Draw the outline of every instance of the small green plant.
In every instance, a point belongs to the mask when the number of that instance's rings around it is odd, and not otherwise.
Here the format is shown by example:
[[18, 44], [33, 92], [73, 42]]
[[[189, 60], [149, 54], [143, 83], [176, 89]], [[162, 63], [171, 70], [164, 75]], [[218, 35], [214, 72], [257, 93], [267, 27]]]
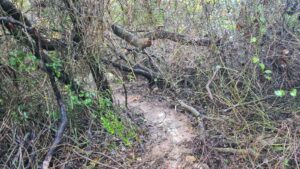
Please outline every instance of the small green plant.
[[266, 67], [264, 63], [260, 61], [259, 57], [257, 56], [253, 56], [251, 59], [252, 63], [253, 63], [259, 66], [260, 70], [263, 74], [265, 78], [266, 79], [270, 81], [272, 80], [271, 74], [272, 76], [272, 71], [268, 69], [266, 69]]
[[[286, 95], [287, 91], [282, 89], [278, 90], [275, 90], [274, 93], [277, 97], [284, 97]], [[294, 88], [292, 89], [288, 92], [290, 96], [295, 97], [297, 96], [297, 89]]]
[[293, 89], [289, 92], [290, 94], [290, 96], [295, 97], [297, 96], [297, 89], [293, 88], [295, 89]]
[[[85, 106], [86, 107], [97, 106], [97, 111], [92, 111], [94, 112], [90, 115], [94, 118], [100, 121], [100, 122], [107, 131], [109, 134], [114, 135], [119, 138], [123, 141], [125, 145], [129, 146], [132, 144], [131, 140], [135, 138], [136, 134], [135, 129], [132, 127], [128, 127], [121, 119], [118, 115], [113, 108], [113, 105], [111, 101], [106, 95], [104, 92], [99, 99], [96, 99], [96, 93], [88, 92], [82, 92], [78, 95], [73, 92], [70, 88], [70, 86], [65, 86], [65, 90], [68, 94], [69, 97], [68, 102], [68, 106], [69, 110], [74, 110], [79, 107]], [[55, 113], [54, 115], [53, 113], [54, 116], [53, 118], [55, 118]]]
[[114, 111], [112, 103], [108, 98], [104, 97], [100, 97], [98, 100], [99, 107], [97, 112], [95, 112], [96, 117], [100, 119], [100, 121], [103, 126], [108, 132], [109, 134], [114, 135], [121, 139], [124, 143], [125, 145], [129, 146], [132, 144], [131, 140], [132, 140], [136, 137], [136, 133], [134, 128], [124, 124], [124, 123], [116, 112]]
[[21, 50], [14, 50], [10, 52], [9, 53], [9, 65], [16, 69], [17, 70], [21, 72], [31, 72], [36, 70], [38, 65], [38, 61], [37, 59], [34, 55], [30, 53], [26, 53]]
[[111, 135], [115, 135], [121, 139], [124, 143], [125, 145], [129, 146], [132, 144], [130, 140], [134, 138], [135, 138], [135, 133], [133, 129], [127, 128], [126, 127], [116, 114], [112, 111], [109, 111], [99, 118], [103, 126]]
[[82, 92], [78, 95], [76, 94], [71, 90], [69, 85], [66, 85], [65, 88], [65, 90], [68, 94], [69, 98], [68, 102], [68, 106], [70, 110], [73, 110], [75, 106], [85, 106], [87, 107], [92, 106], [94, 101], [93, 101], [95, 97], [95, 93], [86, 91], [80, 91]]
[[274, 91], [274, 94], [279, 97], [282, 97], [286, 95], [286, 94], [285, 90], [279, 89], [281, 90], [278, 90]]
[[62, 64], [61, 60], [57, 59], [54, 59], [52, 63], [47, 63], [46, 66], [52, 69], [52, 70], [55, 74], [56, 77], [60, 77], [61, 76], [60, 72], [62, 68]]
[[11, 116], [13, 121], [17, 123], [22, 124], [27, 123], [29, 118], [29, 113], [30, 112], [26, 111], [26, 105], [22, 104], [17, 106], [17, 110], [12, 112]]
[[257, 42], [257, 38], [255, 37], [251, 37], [250, 42], [251, 43], [256, 43]]

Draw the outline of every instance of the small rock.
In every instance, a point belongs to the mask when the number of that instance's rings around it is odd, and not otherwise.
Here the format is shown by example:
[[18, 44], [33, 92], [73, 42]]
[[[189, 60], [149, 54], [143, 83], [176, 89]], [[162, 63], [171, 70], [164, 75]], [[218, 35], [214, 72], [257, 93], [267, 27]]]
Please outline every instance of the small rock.
[[188, 157], [187, 155], [185, 159], [186, 161], [186, 162], [190, 163], [194, 163], [196, 161], [196, 157], [188, 155]]

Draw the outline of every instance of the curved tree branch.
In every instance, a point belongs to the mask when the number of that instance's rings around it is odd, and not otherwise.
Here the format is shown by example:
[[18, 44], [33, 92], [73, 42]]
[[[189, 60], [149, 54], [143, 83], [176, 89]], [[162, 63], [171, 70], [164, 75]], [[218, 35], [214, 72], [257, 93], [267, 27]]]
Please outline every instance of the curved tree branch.
[[35, 51], [35, 55], [39, 57], [42, 61], [45, 67], [47, 73], [49, 77], [53, 91], [55, 95], [57, 102], [60, 108], [61, 118], [61, 122], [57, 131], [56, 134], [54, 141], [51, 146], [43, 162], [42, 168], [44, 169], [48, 169], [54, 152], [61, 141], [63, 134], [64, 131], [67, 125], [67, 113], [65, 103], [64, 105], [63, 100], [61, 94], [55, 81], [55, 74], [51, 68], [46, 64], [46, 59], [42, 53], [41, 50], [41, 42], [39, 38], [39, 34], [37, 30], [33, 29], [33, 31], [38, 39], [37, 40]]

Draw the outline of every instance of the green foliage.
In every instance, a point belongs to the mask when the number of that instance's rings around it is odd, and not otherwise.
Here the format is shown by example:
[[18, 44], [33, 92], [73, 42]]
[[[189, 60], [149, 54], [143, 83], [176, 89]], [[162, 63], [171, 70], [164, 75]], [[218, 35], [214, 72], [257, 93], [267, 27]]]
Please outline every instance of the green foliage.
[[289, 92], [290, 94], [290, 96], [295, 97], [297, 96], [297, 89], [293, 89]]
[[26, 111], [26, 106], [25, 104], [21, 104], [17, 106], [17, 110], [12, 112], [11, 115], [12, 119], [15, 123], [22, 124], [27, 123], [29, 118], [29, 113], [30, 112]]
[[298, 35], [300, 35], [300, 22], [298, 18], [299, 14], [300, 13], [297, 13], [293, 15], [286, 15], [284, 16], [286, 20], [286, 24], [288, 29], [294, 32]]
[[10, 52], [9, 53], [9, 65], [16, 69], [17, 70], [21, 72], [32, 72], [36, 70], [38, 65], [38, 61], [36, 57], [30, 53], [26, 53], [21, 50], [14, 50]]
[[250, 42], [251, 43], [257, 43], [257, 38], [255, 37], [251, 37]]
[[281, 90], [278, 90], [274, 91], [274, 94], [279, 97], [282, 97], [286, 95], [286, 94], [285, 90], [279, 89]]
[[[102, 94], [97, 100], [96, 93], [90, 92], [82, 92], [78, 95], [77, 95], [72, 91], [71, 90], [69, 86], [65, 86], [65, 90], [67, 91], [69, 97], [68, 102], [68, 106], [69, 112], [75, 111], [76, 110], [80, 107], [84, 107], [91, 108], [95, 106], [96, 106], [96, 110], [93, 110], [91, 115], [100, 122], [107, 131], [109, 134], [114, 135], [121, 139], [124, 143], [125, 145], [129, 146], [132, 144], [131, 140], [135, 139], [136, 134], [135, 129], [126, 125], [115, 111], [112, 103], [110, 99], [104, 94]], [[56, 118], [57, 113], [53, 112], [53, 118]]]
[[68, 102], [68, 108], [72, 111], [77, 106], [84, 106], [88, 107], [93, 105], [93, 101], [96, 95], [96, 93], [85, 91], [87, 92], [81, 91], [81, 93], [79, 95], [75, 94], [71, 89], [69, 85], [66, 85], [65, 87], [65, 91], [67, 92], [69, 97]]
[[270, 81], [271, 80], [272, 80], [271, 74], [272, 76], [272, 71], [268, 69], [266, 71], [266, 67], [264, 63], [262, 62], [260, 62], [260, 58], [257, 56], [253, 56], [251, 59], [252, 63], [253, 63], [259, 66], [260, 70], [263, 74], [265, 78], [266, 79]]
[[118, 137], [123, 141], [125, 145], [129, 146], [132, 144], [131, 141], [135, 136], [136, 135], [134, 130], [126, 127], [120, 119], [119, 121], [119, 118], [117, 114], [112, 111], [109, 111], [104, 114], [104, 115], [100, 117], [100, 120], [103, 126], [111, 135], [115, 135]]
[[100, 97], [98, 101], [99, 103], [98, 111], [95, 114], [98, 119], [100, 119], [100, 121], [104, 128], [112, 135], [114, 135], [121, 139], [124, 143], [124, 144], [128, 146], [132, 145], [131, 140], [135, 138], [136, 134], [135, 129], [131, 127], [126, 126], [117, 113], [116, 114], [113, 108], [112, 103], [109, 99], [108, 99], [104, 97]]
[[62, 75], [60, 74], [62, 67], [63, 67], [62, 62], [55, 54], [51, 53], [49, 55], [51, 58], [53, 62], [51, 63], [47, 63], [46, 66], [50, 68], [51, 68], [51, 69], [55, 74], [56, 77], [60, 77]]
[[294, 88], [289, 91], [289, 92], [283, 89], [278, 90], [274, 91], [274, 93], [277, 97], [281, 97], [285, 96], [287, 92], [288, 92], [290, 96], [295, 97], [297, 96], [297, 89]]
[[259, 63], [260, 60], [259, 57], [255, 56], [253, 57], [252, 57], [251, 61], [255, 64]]

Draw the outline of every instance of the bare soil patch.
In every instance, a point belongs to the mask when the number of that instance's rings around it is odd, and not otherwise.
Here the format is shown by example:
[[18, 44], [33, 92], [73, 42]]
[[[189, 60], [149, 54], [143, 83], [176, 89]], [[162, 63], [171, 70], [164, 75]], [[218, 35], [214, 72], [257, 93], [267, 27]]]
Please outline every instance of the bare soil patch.
[[[171, 108], [170, 104], [166, 101], [158, 97], [148, 97], [146, 92], [138, 93], [128, 93], [128, 105], [129, 109], [140, 112], [144, 116], [146, 124], [149, 130], [148, 137], [145, 146], [145, 151], [141, 158], [138, 158], [138, 161], [133, 168], [154, 168], [169, 169], [190, 168], [194, 168], [198, 165], [197, 160], [192, 154], [192, 146], [191, 144], [196, 136], [196, 132], [192, 125], [192, 123], [186, 115], [175, 110], [175, 108]], [[115, 90], [114, 94], [115, 100], [124, 106], [125, 98], [121, 90]]]

